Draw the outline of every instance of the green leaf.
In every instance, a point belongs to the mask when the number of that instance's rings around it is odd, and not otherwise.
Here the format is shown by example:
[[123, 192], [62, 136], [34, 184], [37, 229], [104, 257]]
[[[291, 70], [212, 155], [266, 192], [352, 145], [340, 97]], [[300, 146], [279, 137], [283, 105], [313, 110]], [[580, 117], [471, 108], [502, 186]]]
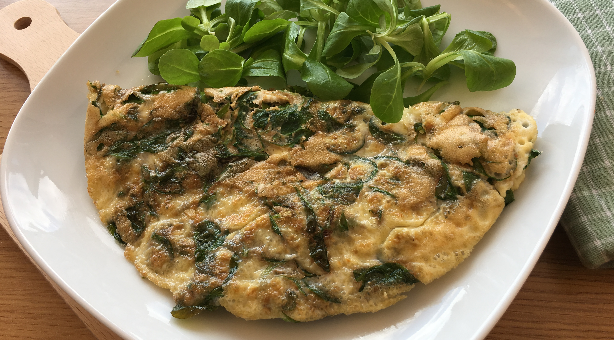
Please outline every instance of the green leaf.
[[237, 25], [243, 26], [249, 23], [253, 12], [256, 7], [258, 0], [228, 0], [225, 5], [226, 15], [233, 18], [236, 22]]
[[126, 140], [119, 140], [110, 146], [107, 154], [116, 157], [121, 160], [131, 159], [142, 153], [157, 153], [167, 149], [168, 147], [167, 139], [170, 134], [176, 131], [176, 128], [170, 128], [161, 132], [161, 133], [140, 139]]
[[452, 52], [455, 52], [463, 50], [471, 50], [482, 53], [492, 54], [496, 49], [497, 44], [494, 36], [488, 32], [480, 31], [464, 30], [456, 35], [450, 44], [441, 54]]
[[228, 44], [231, 48], [240, 45], [243, 41], [242, 36], [243, 38], [243, 26], [237, 24], [235, 20], [231, 17], [227, 17], [228, 28], [228, 35], [224, 43]]
[[220, 42], [216, 36], [212, 35], [206, 35], [204, 36], [203, 36], [200, 42], [200, 47], [205, 51], [212, 51], [218, 49], [220, 46]]
[[397, 60], [394, 66], [380, 74], [375, 80], [373, 84], [370, 96], [370, 102], [374, 115], [386, 123], [394, 123], [399, 121], [402, 117], [404, 108], [403, 99], [403, 93], [401, 75], [401, 67]]
[[195, 262], [204, 262], [212, 252], [223, 244], [228, 234], [228, 231], [222, 231], [218, 225], [214, 222], [209, 220], [206, 220], [195, 226], [193, 234], [195, 250]]
[[165, 250], [169, 255], [171, 257], [173, 257], [174, 253], [172, 244], [170, 240], [165, 236], [158, 233], [154, 231], [151, 235], [151, 239], [160, 244]]
[[511, 189], [508, 189], [506, 192], [506, 197], [505, 195], [504, 200], [505, 206], [506, 206], [513, 202], [515, 200], [513, 192]]
[[426, 130], [424, 128], [422, 123], [420, 122], [414, 124], [414, 131], [418, 134], [422, 134], [422, 135], [426, 134]]
[[225, 22], [226, 23], [221, 23], [217, 25], [217, 26], [213, 28], [213, 31], [218, 40], [223, 41], [227, 40], [228, 37], [230, 32], [230, 26]]
[[311, 205], [304, 197], [298, 188], [296, 190], [297, 194], [305, 209], [306, 221], [306, 230], [305, 230], [309, 237], [308, 248], [309, 246], [310, 256], [317, 265], [327, 272], [330, 272], [330, 263], [328, 257], [327, 247], [326, 247], [324, 231], [317, 221], [317, 217]]
[[441, 42], [443, 37], [447, 31], [451, 20], [450, 14], [444, 12], [431, 16], [427, 17], [426, 20], [429, 26], [429, 30], [433, 39], [434, 44], [438, 47]]
[[[220, 306], [216, 302], [219, 298], [223, 296], [223, 286], [217, 286], [209, 291], [207, 294], [197, 305], [187, 306], [184, 305], [180, 302], [175, 305], [171, 312], [172, 316], [179, 319], [186, 319], [193, 316], [198, 314], [202, 311], [211, 310], [211, 311], [216, 309]], [[229, 275], [230, 278], [230, 272]]]
[[279, 227], [276, 221], [275, 220], [274, 216], [271, 214], [269, 214], [269, 218], [272, 230], [278, 235], [283, 237], [283, 236]]
[[404, 14], [404, 18], [407, 20], [418, 17], [423, 16], [427, 17], [432, 16], [438, 13], [440, 9], [440, 5], [432, 5], [434, 6], [430, 6], [422, 8], [415, 9], [411, 9], [407, 7], [403, 14]]
[[423, 16], [420, 22], [421, 27], [424, 37], [423, 43], [424, 41], [423, 47], [420, 53], [414, 60], [415, 62], [419, 62], [426, 65], [434, 58], [438, 56], [440, 52], [438, 45], [435, 41], [429, 25], [429, 21], [425, 18]]
[[384, 195], [388, 196], [394, 199], [395, 200], [398, 198], [393, 194], [381, 188], [374, 186], [369, 186], [370, 189], [374, 192], [380, 193]]
[[284, 31], [289, 24], [289, 21], [282, 19], [275, 19], [273, 20], [265, 20], [258, 22], [248, 29], [243, 38], [244, 42], [249, 43], [253, 43], [270, 37], [274, 35], [279, 32]]
[[343, 232], [345, 231], [349, 231], [350, 224], [344, 212], [343, 211], [339, 220], [339, 230]]
[[151, 55], [147, 56], [148, 62], [148, 68], [151, 73], [156, 75], [160, 75], [160, 72], [158, 66], [160, 57], [165, 54], [169, 50], [182, 47], [182, 41], [178, 42], [170, 45], [151, 54]]
[[424, 81], [425, 82], [439, 69], [443, 67], [449, 63], [455, 61], [462, 59], [462, 55], [458, 52], [452, 52], [448, 53], [443, 53], [439, 55], [435, 58], [430, 61], [426, 66], [423, 73]]
[[319, 193], [324, 197], [333, 200], [336, 204], [348, 205], [352, 204], [357, 200], [360, 193], [363, 187], [363, 183], [359, 181], [357, 182], [329, 182], [322, 185], [318, 187]]
[[282, 57], [282, 61], [284, 68], [286, 72], [290, 70], [299, 70], [302, 68], [303, 64], [307, 58], [307, 56], [299, 47], [296, 42], [296, 40], [300, 33], [301, 29], [298, 25], [294, 23], [290, 23], [286, 32], [284, 41], [285, 41], [283, 54]]
[[405, 11], [418, 10], [422, 8], [422, 5], [420, 0], [402, 0], [402, 4], [404, 5]]
[[282, 7], [274, 0], [260, 0], [257, 5], [257, 8], [262, 11], [265, 16], [265, 17], [274, 13], [284, 11]]
[[449, 168], [447, 164], [442, 161], [441, 160], [441, 164], [443, 169], [443, 173], [438, 182], [436, 186], [435, 195], [437, 199], [444, 200], [456, 200], [459, 193], [458, 189], [453, 183], [450, 175], [449, 174]]
[[265, 16], [264, 20], [282, 19], [289, 20], [294, 18], [298, 18], [298, 14], [296, 12], [285, 10], [280, 10], [282, 11], [275, 12]]
[[293, 319], [284, 312], [282, 310], [282, 318], [285, 322], [294, 323], [299, 323], [301, 322], [294, 319]]
[[112, 222], [107, 225], [107, 229], [110, 235], [112, 235], [115, 239], [116, 241], [122, 245], [126, 245], [127, 244], [126, 242], [122, 240], [121, 235], [118, 233], [116, 224], [114, 223], [116, 222]]
[[277, 77], [285, 79], [285, 74], [282, 67], [281, 61], [281, 57], [278, 51], [271, 49], [261, 53], [248, 65], [244, 66], [243, 76], [245, 77], [249, 76], [260, 77]]
[[170, 84], [177, 85], [184, 85], [189, 83], [196, 82], [200, 79], [199, 68], [199, 61], [196, 55], [192, 52], [186, 49], [174, 49], [167, 52], [159, 58], [159, 66], [160, 74], [164, 80]]
[[311, 59], [306, 59], [301, 69], [302, 80], [306, 82], [308, 87], [313, 94], [323, 100], [336, 100], [341, 99], [348, 95], [354, 86], [348, 82], [323, 64]]
[[376, 27], [362, 24], [352, 19], [343, 11], [337, 18], [331, 31], [324, 45], [323, 56], [332, 56], [344, 50], [356, 36], [368, 34], [368, 30], [375, 31]]
[[[398, 46], [391, 46], [395, 54], [397, 59], [401, 65], [402, 69], [403, 74], [403, 64], [414, 61], [415, 57], [405, 50], [405, 49]], [[392, 67], [395, 63], [395, 59], [391, 53], [384, 53], [376, 65], [375, 65], [378, 71], [384, 71]], [[421, 64], [416, 62], [415, 64]]]
[[386, 27], [396, 27], [397, 25], [398, 9], [396, 0], [372, 0], [383, 12], [387, 14], [387, 16], [380, 16], [379, 21], [379, 27], [383, 30], [384, 23]]
[[229, 51], [230, 49], [230, 44], [227, 42], [221, 42], [219, 46], [219, 49], [222, 50]]
[[384, 263], [384, 264], [371, 267], [353, 270], [354, 278], [357, 282], [362, 282], [359, 292], [363, 290], [367, 284], [383, 286], [381, 285], [387, 285], [406, 284], [410, 285], [419, 282], [404, 266], [396, 263]]
[[465, 186], [466, 192], [470, 192], [472, 188], [476, 181], [480, 180], [481, 178], [479, 175], [473, 172], [468, 171], [464, 171], [462, 172], [463, 176], [463, 181]]
[[423, 64], [415, 62], [407, 62], [405, 63], [401, 63], [400, 65], [401, 67], [402, 81], [404, 81], [408, 78], [417, 74], [421, 74], [424, 71], [425, 67]]
[[337, 54], [330, 57], [326, 57], [326, 64], [330, 66], [338, 68], [342, 68], [354, 61], [358, 59], [363, 52], [364, 45], [357, 39], [353, 39], [350, 44], [344, 50]]
[[[375, 65], [379, 61], [382, 54], [381, 46], [376, 44], [373, 49], [366, 54], [360, 58], [360, 62], [347, 67], [337, 69], [336, 73], [340, 76], [349, 79], [354, 79], [362, 75], [366, 71]], [[365, 99], [361, 100], [364, 101]]]
[[182, 20], [181, 24], [183, 28], [187, 30], [187, 31], [194, 32], [199, 27], [197, 26], [201, 24], [201, 22], [198, 18], [191, 16], [185, 16]]
[[385, 144], [396, 144], [405, 142], [405, 137], [401, 134], [393, 132], [387, 132], [380, 129], [377, 125], [373, 117], [369, 122], [368, 126], [371, 134], [374, 138], [380, 141]]
[[354, 87], [351, 91], [347, 98], [351, 100], [356, 101], [367, 103], [370, 103], [370, 97], [375, 80], [381, 75], [381, 72], [377, 72], [371, 75], [358, 86]]
[[[333, 8], [327, 5], [324, 1], [320, 0], [300, 0], [300, 16], [307, 18], [311, 17], [314, 21], [328, 21], [330, 14], [337, 15], [340, 13]], [[325, 2], [330, 2], [329, 0]]]
[[412, 24], [407, 24], [400, 26], [395, 29], [389, 34], [383, 37], [383, 39], [389, 42], [401, 47], [408, 52], [414, 56], [419, 54], [422, 50], [424, 42], [424, 36], [421, 27], [419, 23], [414, 23]]
[[199, 65], [199, 70], [204, 82], [211, 87], [220, 87], [233, 86], [240, 80], [243, 70], [243, 64], [245, 60], [240, 56], [232, 52], [225, 50], [219, 49], [210, 52], [204, 56]]
[[309, 53], [308, 58], [312, 59], [319, 62], [321, 58], [324, 45], [326, 38], [326, 34], [327, 26], [326, 21], [319, 21], [317, 24], [316, 38], [314, 44], [311, 49]]
[[297, 13], [300, 11], [300, 1], [294, 0], [277, 0], [277, 3], [285, 10], [291, 11]]
[[529, 155], [527, 163], [524, 168], [525, 169], [529, 166], [532, 160], [540, 155], [541, 155], [541, 151], [540, 151], [533, 149], [532, 149], [529, 154]]
[[467, 86], [471, 92], [478, 91], [488, 91], [495, 90], [506, 87], [512, 83], [516, 74], [516, 67], [513, 61], [469, 50], [464, 50], [457, 52], [463, 57]]
[[325, 301], [333, 303], [341, 303], [340, 299], [332, 295], [327, 291], [323, 289], [321, 284], [313, 284], [309, 283], [306, 279], [301, 280], [309, 290], [317, 296]]
[[347, 5], [346, 10], [347, 15], [351, 18], [357, 22], [367, 25], [378, 27], [379, 23], [380, 17], [386, 13], [373, 1], [357, 0], [350, 0]]
[[192, 36], [191, 33], [183, 28], [182, 23], [183, 18], [173, 18], [175, 19], [170, 19], [158, 21], [153, 27], [144, 43], [135, 51], [132, 57], [143, 57], [148, 56], [165, 47], [181, 40], [186, 39]]

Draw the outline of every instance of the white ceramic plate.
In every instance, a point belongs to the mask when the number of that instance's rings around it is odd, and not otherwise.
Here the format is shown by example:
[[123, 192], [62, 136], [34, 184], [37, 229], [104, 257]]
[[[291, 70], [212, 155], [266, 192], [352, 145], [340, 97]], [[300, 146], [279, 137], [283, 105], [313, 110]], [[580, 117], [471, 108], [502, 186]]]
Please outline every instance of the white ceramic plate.
[[[461, 79], [433, 99], [460, 100], [463, 106], [479, 106], [495, 110], [524, 109], [537, 119], [539, 131], [537, 148], [544, 153], [531, 164], [525, 182], [516, 193], [516, 202], [510, 205], [468, 259], [456, 269], [427, 286], [420, 285], [409, 293], [407, 299], [379, 313], [331, 317], [320, 321], [302, 324], [290, 324], [280, 320], [248, 322], [237, 318], [222, 310], [186, 320], [174, 320], [169, 313], [174, 304], [169, 293], [140, 278], [133, 266], [124, 259], [120, 248], [102, 225], [87, 193], [82, 142], [86, 103], [86, 80], [95, 80], [127, 87], [158, 81], [148, 74], [145, 59], [130, 59], [131, 55], [156, 21], [185, 14], [185, 0], [119, 0], [87, 30], [49, 72], [29, 98], [17, 117], [6, 142], [0, 173], [3, 203], [12, 228], [24, 247], [45, 272], [78, 302], [120, 335], [133, 339], [311, 339], [464, 339], [481, 338], [487, 334], [512, 300], [533, 267], [550, 236], [568, 199], [582, 161], [590, 131], [595, 103], [595, 78], [591, 62], [582, 42], [570, 23], [546, 0], [440, 0], [443, 9], [453, 15], [447, 41], [464, 28], [490, 31], [499, 39], [498, 55], [516, 61], [518, 72], [515, 82], [509, 88], [489, 93], [468, 93]], [[434, 1], [424, 0], [423, 5], [432, 5]]]

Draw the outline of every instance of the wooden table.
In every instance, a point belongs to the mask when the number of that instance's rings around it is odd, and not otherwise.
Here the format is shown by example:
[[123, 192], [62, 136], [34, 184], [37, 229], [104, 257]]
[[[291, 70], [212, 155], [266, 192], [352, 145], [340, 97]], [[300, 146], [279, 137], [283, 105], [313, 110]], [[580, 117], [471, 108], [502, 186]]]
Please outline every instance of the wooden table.
[[[614, 339], [614, 270], [589, 270], [583, 267], [562, 228], [558, 226], [534, 270], [509, 308], [487, 338], [489, 339]], [[2, 228], [0, 230], [0, 339], [96, 339], [92, 333]], [[30, 92], [27, 77], [16, 67], [0, 58], [0, 152], [4, 149], [5, 140], [13, 120]], [[69, 27], [80, 33], [114, 2], [113, 0], [46, 0], [55, 6]], [[16, 0], [0, 0], [1, 9]]]

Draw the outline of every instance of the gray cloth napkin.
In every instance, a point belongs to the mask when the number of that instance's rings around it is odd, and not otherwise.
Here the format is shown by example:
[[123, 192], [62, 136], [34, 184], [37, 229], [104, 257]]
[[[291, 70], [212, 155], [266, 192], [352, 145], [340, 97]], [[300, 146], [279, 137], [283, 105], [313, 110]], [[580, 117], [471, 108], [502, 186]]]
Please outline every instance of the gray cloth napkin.
[[584, 265], [590, 268], [614, 268], [614, 69], [614, 0], [550, 0], [567, 18], [579, 33], [589, 52], [595, 69], [597, 82], [597, 95], [595, 116], [586, 156], [573, 192], [562, 217], [561, 222]]

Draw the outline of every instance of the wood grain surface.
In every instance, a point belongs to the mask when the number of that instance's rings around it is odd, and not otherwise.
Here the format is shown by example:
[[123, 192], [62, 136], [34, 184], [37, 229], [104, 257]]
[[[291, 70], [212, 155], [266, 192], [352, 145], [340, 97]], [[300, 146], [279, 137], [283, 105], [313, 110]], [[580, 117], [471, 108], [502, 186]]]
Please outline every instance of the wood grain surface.
[[[590, 270], [583, 267], [562, 228], [558, 226], [530, 276], [511, 305], [486, 339], [614, 339], [614, 270]], [[94, 335], [10, 237], [4, 229], [0, 228], [0, 339], [97, 339]], [[0, 153], [3, 149], [7, 135], [14, 118], [30, 92], [28, 80], [18, 67], [0, 58]], [[114, 0], [46, 0], [55, 7], [70, 28], [81, 34]], [[0, 9], [16, 1], [12, 0], [0, 0]]]

